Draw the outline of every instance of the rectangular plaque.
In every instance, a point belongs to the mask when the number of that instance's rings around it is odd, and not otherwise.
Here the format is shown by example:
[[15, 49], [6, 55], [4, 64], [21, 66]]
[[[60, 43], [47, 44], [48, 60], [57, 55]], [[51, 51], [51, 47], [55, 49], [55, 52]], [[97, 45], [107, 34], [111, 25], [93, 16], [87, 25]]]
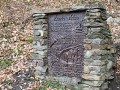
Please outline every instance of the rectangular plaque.
[[84, 54], [83, 40], [85, 37], [83, 23], [84, 23], [84, 19], [85, 13], [83, 12], [72, 12], [68, 13], [54, 14], [48, 15], [48, 33], [49, 31], [48, 38], [48, 59], [49, 69], [49, 73], [56, 76], [60, 76], [77, 77], [81, 77], [83, 70], [83, 52]]

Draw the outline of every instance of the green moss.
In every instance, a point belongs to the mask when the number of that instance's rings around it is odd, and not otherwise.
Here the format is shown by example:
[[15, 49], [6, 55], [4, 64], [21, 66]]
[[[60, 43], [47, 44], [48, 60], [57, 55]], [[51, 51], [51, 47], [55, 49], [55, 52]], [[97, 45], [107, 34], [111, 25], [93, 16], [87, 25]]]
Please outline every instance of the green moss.
[[18, 55], [22, 54], [22, 47], [17, 47], [18, 53]]
[[1, 60], [0, 63], [0, 68], [2, 69], [6, 68], [11, 65], [11, 62], [9, 60], [5, 59], [6, 60]]
[[11, 80], [5, 80], [5, 82], [8, 86], [9, 84], [10, 86]]
[[44, 81], [41, 83], [43, 87], [35, 88], [32, 90], [47, 90], [48, 87], [49, 89], [49, 87], [53, 89], [61, 90], [65, 90], [65, 87], [59, 84], [59, 82], [48, 81]]
[[33, 38], [31, 37], [29, 37], [29, 39], [28, 37], [26, 41], [32, 43], [33, 42]]

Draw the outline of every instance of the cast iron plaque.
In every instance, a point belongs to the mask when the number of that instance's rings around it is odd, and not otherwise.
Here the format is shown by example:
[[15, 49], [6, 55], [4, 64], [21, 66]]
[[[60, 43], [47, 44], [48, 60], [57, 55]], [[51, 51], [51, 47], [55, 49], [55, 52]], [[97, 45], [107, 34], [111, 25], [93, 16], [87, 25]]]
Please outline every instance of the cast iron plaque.
[[77, 77], [81, 77], [83, 69], [83, 55], [84, 49], [83, 44], [83, 40], [85, 37], [85, 35], [83, 29], [83, 24], [85, 13], [83, 12], [72, 12], [70, 13], [66, 13], [56, 14], [48, 15], [48, 24], [49, 28], [48, 43], [48, 59], [49, 69], [49, 73], [56, 76], [60, 76]]

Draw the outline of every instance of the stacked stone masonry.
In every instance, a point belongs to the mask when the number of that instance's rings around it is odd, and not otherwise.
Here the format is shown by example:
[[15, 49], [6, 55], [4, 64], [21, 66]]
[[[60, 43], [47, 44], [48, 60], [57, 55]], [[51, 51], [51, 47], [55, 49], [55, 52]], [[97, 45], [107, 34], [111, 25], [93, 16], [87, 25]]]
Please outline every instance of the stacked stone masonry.
[[84, 67], [83, 74], [81, 78], [72, 77], [74, 78], [72, 78], [65, 76], [58, 77], [50, 76], [48, 72], [47, 50], [47, 45], [48, 29], [47, 14], [52, 12], [49, 11], [45, 13], [44, 12], [40, 13], [36, 12], [33, 14], [34, 23], [33, 21], [34, 36], [34, 40], [33, 44], [34, 52], [32, 56], [32, 58], [36, 65], [36, 70], [35, 74], [41, 79], [50, 80], [56, 80], [63, 84], [69, 86], [73, 85], [74, 87], [75, 88], [70, 90], [106, 90], [108, 87], [108, 80], [113, 78], [112, 75], [112, 69], [114, 57], [113, 55], [115, 52], [115, 50], [112, 44], [111, 35], [109, 28], [106, 22], [107, 17], [106, 16], [106, 11], [103, 5], [102, 5], [98, 3], [92, 3], [88, 5], [87, 5], [83, 8], [80, 7], [75, 9], [75, 7], [65, 10], [67, 9], [59, 10], [61, 11], [68, 12], [76, 10], [85, 10], [86, 14], [84, 20], [85, 20], [84, 27], [85, 27], [84, 32], [86, 34], [86, 38], [84, 40], [84, 49], [85, 47], [84, 54]]

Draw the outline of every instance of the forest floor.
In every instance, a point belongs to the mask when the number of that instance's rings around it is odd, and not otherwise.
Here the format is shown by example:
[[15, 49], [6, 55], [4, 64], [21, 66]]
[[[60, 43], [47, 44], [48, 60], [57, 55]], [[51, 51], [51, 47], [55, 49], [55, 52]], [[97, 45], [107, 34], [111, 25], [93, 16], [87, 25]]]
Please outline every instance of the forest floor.
[[[31, 53], [33, 52], [32, 45], [33, 39], [32, 20], [31, 15], [32, 17], [32, 12], [31, 14], [32, 9], [37, 8], [63, 8], [71, 6], [75, 6], [82, 5], [88, 3], [88, 1], [92, 1], [90, 0], [85, 1], [83, 0], [49, 0], [49, 3], [48, 0], [0, 0], [0, 90], [32, 90], [37, 87], [41, 87], [42, 88], [37, 90], [52, 90], [51, 87], [56, 88], [60, 88], [58, 89], [64, 90], [65, 87], [59, 85], [59, 83], [56, 83], [56, 85], [52, 82], [46, 82], [43, 84], [39, 84], [44, 82], [37, 79], [34, 74], [34, 65], [30, 59], [31, 57]], [[113, 37], [113, 41], [116, 43], [120, 43], [120, 6], [117, 4], [120, 3], [120, 2], [116, 2], [113, 0], [91, 0], [94, 1], [99, 1], [105, 4], [106, 7], [109, 14], [108, 16], [108, 20], [107, 21], [110, 27]], [[118, 68], [118, 72], [120, 73], [119, 71], [120, 65]]]

